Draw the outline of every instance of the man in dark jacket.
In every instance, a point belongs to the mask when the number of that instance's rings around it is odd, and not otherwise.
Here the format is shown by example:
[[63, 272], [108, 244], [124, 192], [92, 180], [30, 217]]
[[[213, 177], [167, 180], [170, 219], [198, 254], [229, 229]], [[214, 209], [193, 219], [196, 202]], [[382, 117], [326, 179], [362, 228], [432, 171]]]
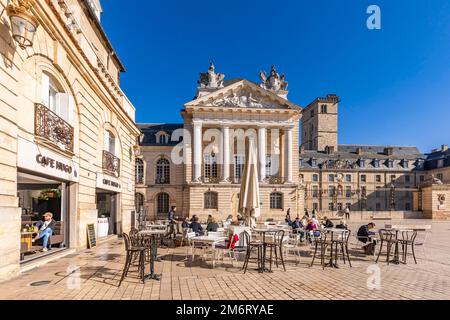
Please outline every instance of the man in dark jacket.
[[39, 231], [35, 238], [34, 237], [33, 242], [41, 238], [43, 239], [43, 247], [42, 251], [45, 252], [48, 250], [48, 242], [49, 238], [53, 235], [53, 231], [55, 227], [56, 223], [56, 221], [52, 219], [53, 214], [51, 212], [47, 212], [43, 214], [44, 221], [39, 221], [36, 225]]
[[304, 226], [299, 217], [296, 217], [296, 218], [292, 223], [293, 232], [299, 234], [300, 234], [300, 241], [303, 242], [304, 234], [305, 234], [303, 229], [304, 229], [305, 226]]
[[358, 230], [357, 234], [358, 240], [364, 243], [368, 243], [363, 247], [365, 253], [369, 255], [373, 255], [375, 250], [376, 241], [372, 240], [371, 236], [375, 235], [375, 232], [371, 231], [375, 226], [374, 222], [370, 222], [370, 223], [366, 225], [362, 225]]
[[195, 217], [194, 221], [192, 223], [191, 221], [190, 227], [192, 230], [194, 232], [199, 235], [202, 235], [203, 233], [203, 229], [200, 223], [198, 223], [198, 217]]
[[325, 228], [333, 228], [334, 226], [333, 222], [325, 216], [324, 219], [325, 222], [324, 225]]

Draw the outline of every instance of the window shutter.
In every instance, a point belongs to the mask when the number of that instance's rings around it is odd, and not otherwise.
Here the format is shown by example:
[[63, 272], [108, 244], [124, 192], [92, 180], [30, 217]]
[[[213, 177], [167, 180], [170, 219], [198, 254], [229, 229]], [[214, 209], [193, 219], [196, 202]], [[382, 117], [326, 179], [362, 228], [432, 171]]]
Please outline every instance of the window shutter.
[[41, 82], [41, 101], [45, 106], [49, 107], [49, 76], [44, 73], [42, 73]]
[[74, 111], [74, 98], [70, 95], [68, 95], [68, 123], [72, 126], [74, 126], [74, 116], [75, 118]]
[[55, 113], [61, 117], [64, 120], [69, 123], [69, 116], [70, 112], [69, 107], [69, 95], [65, 93], [57, 93], [56, 96], [56, 100]]

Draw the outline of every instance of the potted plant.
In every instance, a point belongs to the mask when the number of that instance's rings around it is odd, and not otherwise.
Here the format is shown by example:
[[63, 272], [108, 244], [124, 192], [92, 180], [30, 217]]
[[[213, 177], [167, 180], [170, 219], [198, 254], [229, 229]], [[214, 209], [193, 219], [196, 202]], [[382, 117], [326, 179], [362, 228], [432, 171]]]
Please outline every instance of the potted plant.
[[49, 198], [60, 198], [61, 194], [59, 189], [47, 189], [42, 191], [39, 197], [40, 200], [49, 200]]

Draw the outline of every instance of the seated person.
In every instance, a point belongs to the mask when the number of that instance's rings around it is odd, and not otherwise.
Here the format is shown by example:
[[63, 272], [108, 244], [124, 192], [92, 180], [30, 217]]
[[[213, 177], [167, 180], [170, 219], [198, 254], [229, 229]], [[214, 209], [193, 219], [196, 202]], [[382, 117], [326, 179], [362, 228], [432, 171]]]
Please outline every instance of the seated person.
[[52, 219], [53, 215], [51, 212], [47, 212], [43, 214], [44, 221], [39, 221], [36, 225], [38, 229], [38, 232], [36, 236], [32, 241], [34, 244], [35, 240], [37, 240], [41, 238], [43, 239], [43, 247], [42, 251], [44, 252], [48, 251], [48, 241], [51, 235], [53, 235], [53, 231], [55, 227], [56, 223], [56, 221]]
[[323, 225], [324, 225], [325, 228], [333, 228], [334, 226], [333, 222], [325, 216], [323, 220], [325, 221]]
[[219, 227], [214, 217], [211, 217], [211, 218], [208, 224], [207, 225], [206, 231], [207, 230], [208, 232], [212, 231], [210, 232], [217, 232], [218, 227]]
[[193, 222], [194, 222], [197, 217], [198, 216], [194, 214], [191, 218], [190, 221]]
[[340, 223], [336, 225], [336, 228], [341, 229], [348, 229], [346, 222], [344, 220], [340, 220]]
[[300, 234], [300, 241], [303, 242], [304, 234], [305, 234], [303, 229], [304, 227], [303, 223], [302, 222], [299, 217], [295, 217], [297, 218], [293, 221], [291, 226], [292, 226], [294, 233]]
[[196, 215], [195, 218], [192, 222], [191, 221], [190, 227], [192, 230], [194, 232], [199, 235], [203, 235], [204, 233], [203, 229], [201, 225], [198, 221], [199, 221], [199, 219]]
[[223, 221], [223, 226], [224, 228], [228, 228], [228, 226], [232, 224], [233, 220], [233, 216], [231, 215], [229, 215], [226, 220]]
[[320, 235], [320, 231], [316, 229], [319, 229], [319, 224], [314, 221], [313, 219], [309, 219], [308, 222], [308, 223], [305, 228], [308, 233], [307, 234], [309, 241], [312, 242], [312, 237], [319, 237]]
[[190, 222], [188, 217], [187, 217], [183, 220], [182, 224], [182, 228], [185, 229], [190, 227]]
[[211, 221], [213, 217], [211, 216], [213, 215], [208, 215], [208, 217], [206, 222], [208, 225]]
[[243, 225], [245, 224], [245, 220], [243, 216], [239, 214], [237, 215], [237, 219], [239, 223], [239, 225]]
[[285, 222], [289, 225], [287, 226], [291, 226], [293, 222], [292, 221], [289, 213], [287, 213], [285, 218]]
[[375, 235], [375, 232], [371, 231], [375, 226], [374, 222], [370, 222], [370, 223], [366, 225], [362, 225], [358, 230], [357, 235], [358, 240], [362, 242], [367, 244], [363, 247], [365, 254], [369, 255], [373, 255], [375, 251], [375, 249], [376, 241], [371, 239], [371, 236]]

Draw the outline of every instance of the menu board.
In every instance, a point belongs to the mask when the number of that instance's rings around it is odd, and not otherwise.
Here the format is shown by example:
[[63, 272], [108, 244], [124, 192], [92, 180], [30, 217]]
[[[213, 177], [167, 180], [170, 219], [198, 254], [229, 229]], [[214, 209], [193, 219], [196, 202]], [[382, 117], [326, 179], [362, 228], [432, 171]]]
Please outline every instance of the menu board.
[[87, 232], [88, 244], [87, 242], [88, 248], [92, 248], [96, 246], [96, 238], [94, 224], [87, 224]]

